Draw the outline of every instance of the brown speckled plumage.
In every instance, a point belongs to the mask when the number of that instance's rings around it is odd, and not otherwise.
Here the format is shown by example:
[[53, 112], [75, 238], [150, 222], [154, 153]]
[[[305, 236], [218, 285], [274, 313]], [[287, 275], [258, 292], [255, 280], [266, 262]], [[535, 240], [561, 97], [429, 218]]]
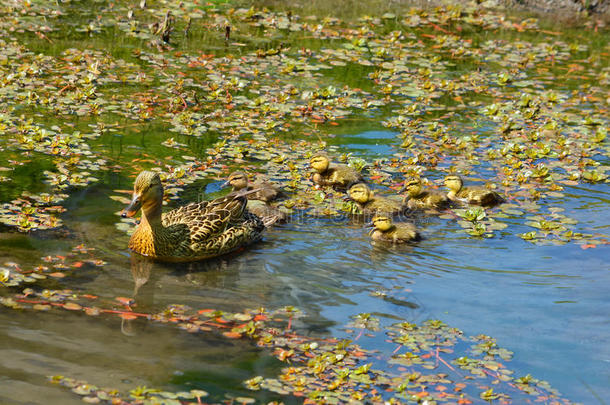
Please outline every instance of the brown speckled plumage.
[[[247, 198], [243, 195], [233, 195], [209, 201], [189, 204], [161, 215], [162, 187], [157, 175], [149, 175], [153, 172], [143, 172], [136, 181], [134, 188], [134, 200], [125, 212], [133, 212], [134, 204], [141, 204], [143, 212], [142, 219], [130, 239], [129, 248], [138, 253], [158, 260], [175, 262], [200, 260], [217, 256], [234, 251], [259, 239], [264, 228], [262, 221], [255, 215], [246, 210]], [[135, 211], [140, 206], [135, 205]]]

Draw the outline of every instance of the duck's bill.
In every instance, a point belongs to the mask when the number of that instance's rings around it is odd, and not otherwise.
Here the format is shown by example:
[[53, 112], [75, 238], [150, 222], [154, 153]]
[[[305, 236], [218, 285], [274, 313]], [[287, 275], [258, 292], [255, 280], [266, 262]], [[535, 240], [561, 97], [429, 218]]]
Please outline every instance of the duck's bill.
[[124, 218], [130, 218], [136, 215], [136, 214], [139, 210], [141, 208], [141, 204], [139, 199], [136, 195], [134, 197], [129, 205], [122, 211], [121, 216]]

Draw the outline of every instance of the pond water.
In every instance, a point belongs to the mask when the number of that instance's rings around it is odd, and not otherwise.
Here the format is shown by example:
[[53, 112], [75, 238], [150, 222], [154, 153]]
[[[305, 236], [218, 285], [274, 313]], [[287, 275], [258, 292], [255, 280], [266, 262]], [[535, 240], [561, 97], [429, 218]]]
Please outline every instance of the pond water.
[[[583, 131], [580, 120], [590, 117], [608, 126], [608, 47], [604, 31], [593, 36], [587, 49], [569, 59], [557, 51], [557, 66], [536, 54], [548, 38], [538, 30], [523, 34], [498, 28], [472, 33], [470, 44], [487, 52], [494, 46], [485, 42], [498, 37], [503, 47], [522, 39], [536, 64], [526, 78], [513, 71], [514, 81], [532, 81], [510, 89], [499, 87], [460, 97], [422, 101], [409, 115], [410, 102], [384, 99], [382, 85], [366, 76], [377, 69], [354, 61], [342, 64], [332, 57], [321, 62], [338, 66], [312, 78], [296, 76], [273, 80], [277, 66], [262, 57], [257, 70], [270, 69], [270, 77], [241, 76], [256, 91], [249, 98], [278, 96], [264, 86], [301, 86], [308, 91], [347, 86], [374, 94], [379, 106], [361, 111], [354, 103], [326, 110], [337, 117], [299, 121], [274, 133], [262, 124], [275, 119], [283, 125], [292, 119], [272, 110], [244, 136], [280, 138], [279, 153], [269, 146], [267, 161], [241, 152], [241, 139], [233, 126], [213, 127], [214, 117], [205, 116], [208, 132], [190, 137], [162, 110], [173, 94], [187, 106], [180, 89], [171, 90], [171, 74], [186, 68], [180, 52], [249, 55], [257, 49], [281, 48], [281, 41], [293, 41], [293, 58], [300, 41], [313, 49], [350, 49], [355, 33], [343, 32], [332, 38], [302, 38], [293, 33], [275, 38], [270, 26], [249, 27], [246, 19], [232, 38], [242, 45], [223, 46], [223, 40], [200, 27], [193, 28], [192, 38], [168, 51], [160, 44], [142, 48], [151, 54], [167, 56], [169, 76], [151, 57], [138, 65], [151, 80], [142, 84], [99, 81], [101, 115], [66, 113], [71, 101], [55, 99], [61, 106], [56, 112], [4, 91], [0, 112], [21, 122], [31, 117], [37, 125], [92, 133], [100, 121], [115, 128], [69, 146], [106, 161], [88, 169], [97, 179], [61, 190], [54, 187], [44, 171], [82, 173], [83, 166], [62, 166], [70, 155], [42, 152], [23, 152], [10, 125], [2, 133], [0, 166], [10, 167], [10, 181], [0, 182], [0, 202], [12, 202], [24, 192], [66, 193], [59, 230], [20, 232], [5, 224], [0, 229], [0, 254], [5, 267], [14, 261], [23, 270], [39, 265], [41, 257], [67, 254], [77, 244], [95, 248], [93, 255], [106, 264], [63, 271], [66, 277], [51, 277], [17, 287], [1, 287], [5, 298], [24, 289], [68, 289], [105, 298], [131, 297], [137, 312], [154, 313], [174, 304], [239, 312], [245, 308], [295, 306], [306, 315], [294, 321], [294, 329], [307, 336], [349, 338], [366, 348], [392, 352], [394, 346], [383, 333], [361, 335], [345, 327], [356, 313], [372, 313], [384, 325], [438, 319], [471, 335], [488, 334], [515, 354], [510, 366], [517, 377], [529, 374], [547, 381], [571, 401], [604, 404], [610, 396], [610, 272], [607, 242], [610, 194], [607, 181], [588, 182], [569, 178], [571, 172], [597, 167], [602, 175], [608, 164], [608, 138], [591, 147], [576, 143], [583, 165], [552, 166], [555, 156], [528, 160], [548, 164], [564, 189], [554, 194], [532, 179], [500, 186], [509, 175], [486, 151], [514, 146], [508, 132], [497, 131], [502, 122], [485, 117], [480, 111], [486, 104], [517, 101], [525, 87], [532, 96], [551, 89], [559, 93], [566, 108], [548, 116], [569, 115], [565, 125], [592, 137], [598, 126]], [[443, 151], [432, 135], [420, 144], [424, 153], [441, 159], [425, 173], [434, 185], [453, 168], [469, 173], [469, 179], [496, 181], [516, 211], [489, 210], [487, 216], [509, 225], [487, 237], [470, 236], [458, 220], [460, 212], [445, 216], [417, 214], [405, 219], [418, 225], [424, 240], [407, 246], [374, 246], [363, 223], [338, 211], [331, 215], [314, 215], [315, 207], [296, 204], [291, 220], [267, 231], [262, 241], [237, 254], [194, 264], [142, 263], [126, 249], [129, 236], [116, 213], [125, 205], [109, 196], [127, 197], [139, 169], [185, 167], [198, 176], [181, 184], [178, 176], [168, 177], [179, 189], [171, 193], [170, 208], [203, 196], [220, 196], [222, 179], [242, 162], [254, 171], [276, 170], [268, 173], [285, 186], [289, 182], [271, 158], [292, 148], [299, 170], [321, 135], [337, 160], [342, 153], [366, 160], [377, 193], [396, 193], [409, 169], [397, 170], [391, 158], [413, 167], [427, 163], [406, 161], [414, 155], [404, 140], [425, 138], [417, 125], [388, 128], [386, 123], [399, 116], [444, 124], [456, 148]], [[16, 310], [0, 309], [1, 403], [42, 403], [65, 404], [82, 402], [76, 394], [48, 383], [47, 376], [59, 374], [126, 391], [142, 385], [174, 391], [198, 388], [210, 392], [213, 400], [221, 400], [225, 394], [299, 403], [299, 399], [245, 389], [242, 382], [257, 375], [276, 376], [285, 364], [249, 341], [228, 339], [215, 333], [194, 334], [143, 319], [127, 320], [116, 317], [90, 317], [74, 312]], [[99, 1], [61, 4], [64, 14], [47, 34], [52, 43], [37, 37], [35, 29], [13, 34], [4, 26], [0, 39], [8, 42], [13, 35], [29, 49], [70, 65], [64, 50], [73, 47], [107, 51], [110, 59], [134, 61], [133, 51], [147, 39], [130, 37], [106, 19], [127, 9], [108, 10]], [[529, 224], [539, 212], [586, 236], [566, 241]], [[418, 98], [397, 65], [388, 81], [410, 101]], [[447, 68], [442, 80], [457, 80], [477, 69], [471, 59]], [[201, 78], [215, 73], [211, 71], [181, 74], [196, 81], [192, 88], [213, 103], [212, 90]], [[219, 122], [246, 122], [249, 113], [240, 114], [240, 91], [234, 92], [234, 105]], [[133, 107], [158, 89], [161, 98], [147, 104], [154, 116], [140, 120], [143, 107]], [[504, 59], [488, 56], [489, 75], [498, 75], [511, 54]], [[105, 63], [104, 69], [113, 74], [135, 75], [138, 69]], [[384, 35], [400, 27], [408, 35], [433, 34], [398, 24], [379, 29]], [[49, 76], [32, 74], [33, 88], [43, 93]], [[37, 63], [51, 76], [63, 68], [41, 58]], [[436, 80], [418, 69], [437, 69], [417, 62], [408, 73]], [[469, 139], [474, 135], [482, 136], [478, 143], [460, 148], [455, 139]], [[594, 32], [584, 30], [564, 39], [570, 43]], [[519, 235], [538, 229], [538, 244]], [[539, 146], [526, 138], [519, 160], [526, 161], [524, 149]], [[227, 76], [240, 68], [226, 60], [228, 68], [218, 74]], [[539, 187], [545, 195], [529, 199], [530, 189]], [[171, 138], [183, 144], [174, 149], [161, 143]], [[311, 186], [304, 177], [294, 195]], [[574, 81], [586, 81], [588, 88], [580, 93]], [[172, 6], [153, 2], [150, 12]], [[87, 104], [91, 102], [73, 98], [73, 108]], [[591, 61], [591, 71], [572, 67]], [[343, 108], [357, 111], [342, 121]], [[51, 86], [51, 94], [62, 88], [63, 80]], [[326, 191], [325, 201], [343, 196]], [[303, 194], [303, 200], [312, 202], [316, 194]], [[227, 130], [227, 145], [217, 146]], [[560, 152], [561, 141], [548, 143]], [[0, 77], [6, 78], [10, 68], [2, 68]], [[226, 76], [217, 81], [228, 90]], [[566, 76], [555, 81], [554, 70]], [[17, 60], [34, 63], [26, 55]], [[79, 30], [88, 23], [92, 32]], [[566, 71], [582, 75], [573, 79]]]

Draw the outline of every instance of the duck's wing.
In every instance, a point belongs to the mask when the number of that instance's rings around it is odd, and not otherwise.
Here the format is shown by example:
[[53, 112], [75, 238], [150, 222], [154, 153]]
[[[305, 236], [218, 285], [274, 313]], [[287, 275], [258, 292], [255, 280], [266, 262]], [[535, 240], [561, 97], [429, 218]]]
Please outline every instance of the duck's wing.
[[228, 227], [224, 231], [204, 239], [193, 240], [192, 248], [196, 251], [203, 252], [207, 255], [216, 255], [230, 252], [247, 245], [260, 239], [262, 233], [265, 228], [265, 226], [259, 217], [246, 211], [242, 222], [233, 226]]
[[172, 225], [188, 223], [192, 221], [198, 217], [199, 213], [204, 212], [209, 202], [204, 200], [203, 202], [193, 203], [188, 204], [163, 214], [162, 219], [163, 225], [167, 227]]
[[188, 226], [190, 233], [190, 239], [191, 243], [208, 239], [217, 235], [223, 232], [232, 225], [243, 221], [247, 200], [244, 195], [231, 195], [214, 200], [188, 204], [163, 215], [163, 226], [168, 227], [182, 224]]

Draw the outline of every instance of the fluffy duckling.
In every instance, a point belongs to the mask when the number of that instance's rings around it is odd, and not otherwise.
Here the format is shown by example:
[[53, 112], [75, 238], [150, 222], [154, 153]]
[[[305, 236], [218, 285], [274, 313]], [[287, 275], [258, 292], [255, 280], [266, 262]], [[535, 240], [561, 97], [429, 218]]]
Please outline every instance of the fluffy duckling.
[[482, 206], [492, 206], [503, 202], [505, 200], [496, 192], [479, 186], [467, 187], [463, 187], [463, 181], [460, 176], [454, 175], [450, 175], [445, 178], [444, 183], [449, 190], [447, 197], [453, 201], [459, 201]]
[[233, 189], [231, 195], [240, 193], [246, 190], [250, 193], [247, 196], [248, 200], [247, 207], [248, 211], [260, 217], [266, 227], [269, 227], [277, 222], [286, 222], [287, 218], [287, 214], [279, 209], [268, 204], [271, 201], [277, 198], [281, 193], [280, 189], [276, 186], [266, 181], [259, 181], [249, 184], [247, 175], [241, 171], [237, 171], [230, 174], [224, 185], [231, 185]]
[[362, 181], [363, 180], [361, 174], [351, 167], [345, 165], [335, 164], [331, 165], [328, 156], [323, 153], [318, 153], [311, 157], [310, 162], [311, 167], [316, 171], [313, 177], [313, 182], [319, 185], [326, 186], [331, 186], [345, 189], [350, 184]]
[[420, 240], [421, 237], [414, 224], [408, 223], [401, 223], [395, 224], [392, 222], [391, 215], [385, 214], [377, 214], [372, 219], [372, 223], [374, 227], [371, 236], [374, 241], [390, 242], [394, 244], [403, 243]]
[[288, 221], [288, 214], [280, 209], [276, 207], [259, 200], [248, 200], [247, 207], [248, 211], [257, 216], [263, 221], [265, 227], [269, 228], [273, 225], [277, 223], [284, 223]]
[[406, 180], [403, 190], [407, 192], [404, 203], [408, 208], [413, 210], [418, 209], [433, 209], [440, 210], [448, 207], [450, 201], [446, 194], [433, 190], [424, 190], [421, 179], [416, 178]]
[[266, 202], [271, 201], [279, 197], [281, 192], [278, 187], [267, 181], [258, 181], [251, 184], [249, 183], [247, 175], [241, 171], [237, 171], [230, 174], [227, 181], [222, 186], [231, 185], [234, 192], [245, 190], [251, 191], [252, 190], [259, 190], [248, 195], [248, 200], [260, 200]]
[[385, 212], [393, 215], [402, 212], [404, 209], [403, 205], [399, 202], [387, 198], [376, 196], [373, 193], [367, 185], [363, 183], [358, 183], [351, 186], [348, 191], [348, 194], [351, 199], [356, 202], [364, 214], [374, 214], [378, 212]]

